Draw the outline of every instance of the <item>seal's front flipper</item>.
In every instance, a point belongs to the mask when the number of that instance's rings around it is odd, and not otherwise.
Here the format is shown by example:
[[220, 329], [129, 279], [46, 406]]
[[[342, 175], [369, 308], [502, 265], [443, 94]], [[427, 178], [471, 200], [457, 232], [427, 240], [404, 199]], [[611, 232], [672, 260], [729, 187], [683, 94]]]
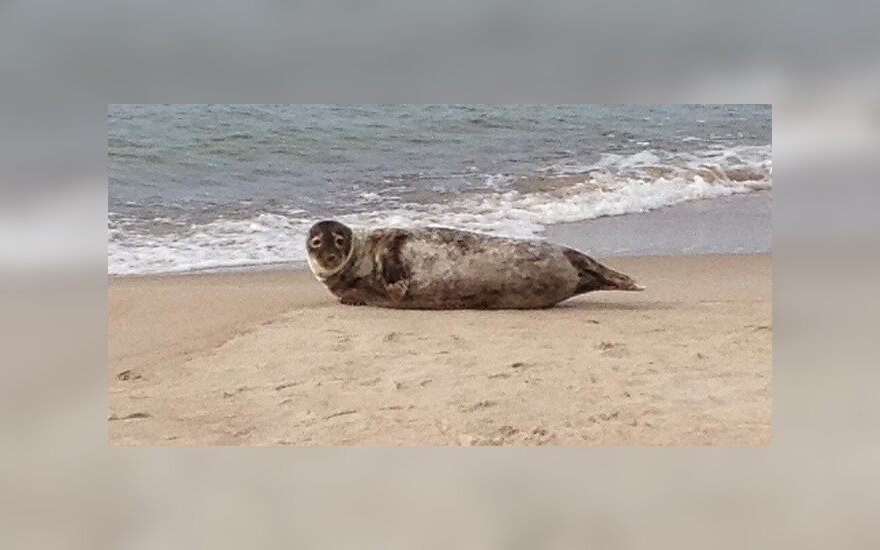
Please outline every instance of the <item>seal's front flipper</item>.
[[399, 304], [403, 301], [409, 289], [410, 272], [402, 255], [402, 248], [409, 238], [408, 234], [401, 230], [389, 230], [382, 236], [381, 240], [385, 248], [377, 255], [375, 264], [379, 269], [375, 276], [376, 282], [381, 285], [387, 296], [392, 302]]
[[409, 285], [408, 280], [400, 280], [394, 283], [386, 285], [386, 291], [389, 297], [398, 302], [400, 302], [405, 298]]
[[365, 293], [356, 289], [350, 289], [346, 291], [338, 294], [340, 301], [343, 305], [362, 306], [368, 305]]

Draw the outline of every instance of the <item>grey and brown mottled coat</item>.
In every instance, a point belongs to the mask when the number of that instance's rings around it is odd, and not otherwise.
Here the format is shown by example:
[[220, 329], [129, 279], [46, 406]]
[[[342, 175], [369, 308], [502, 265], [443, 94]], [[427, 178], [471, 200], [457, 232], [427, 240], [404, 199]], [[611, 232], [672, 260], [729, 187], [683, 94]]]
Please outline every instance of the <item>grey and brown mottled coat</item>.
[[524, 309], [547, 308], [575, 295], [598, 290], [643, 290], [629, 277], [607, 268], [581, 252], [547, 242], [496, 237], [466, 231], [437, 227], [414, 229], [385, 228], [366, 231], [354, 231], [339, 222], [323, 221], [312, 226], [307, 241], [310, 266], [313, 272], [344, 304], [413, 309]]

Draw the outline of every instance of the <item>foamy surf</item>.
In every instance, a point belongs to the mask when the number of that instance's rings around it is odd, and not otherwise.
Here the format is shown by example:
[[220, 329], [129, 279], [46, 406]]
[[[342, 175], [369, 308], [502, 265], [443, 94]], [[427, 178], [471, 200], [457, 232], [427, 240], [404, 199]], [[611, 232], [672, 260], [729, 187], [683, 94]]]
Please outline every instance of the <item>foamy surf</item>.
[[[352, 226], [401, 226], [440, 225], [512, 237], [539, 238], [548, 225], [626, 214], [640, 213], [688, 201], [717, 198], [771, 188], [772, 170], [769, 146], [715, 147], [695, 152], [669, 152], [648, 149], [631, 155], [605, 154], [596, 163], [582, 164], [573, 159], [548, 166], [532, 176], [487, 175], [482, 189], [446, 192], [430, 196], [429, 202], [405, 201], [393, 192], [373, 191], [362, 193], [360, 203], [351, 205], [351, 214], [332, 216]], [[135, 229], [119, 216], [109, 221], [108, 270], [110, 274], [146, 274], [304, 262], [306, 257], [302, 242], [311, 224], [329, 215], [309, 215], [297, 208], [285, 213], [261, 213], [243, 220], [219, 219], [192, 226], [153, 233]]]

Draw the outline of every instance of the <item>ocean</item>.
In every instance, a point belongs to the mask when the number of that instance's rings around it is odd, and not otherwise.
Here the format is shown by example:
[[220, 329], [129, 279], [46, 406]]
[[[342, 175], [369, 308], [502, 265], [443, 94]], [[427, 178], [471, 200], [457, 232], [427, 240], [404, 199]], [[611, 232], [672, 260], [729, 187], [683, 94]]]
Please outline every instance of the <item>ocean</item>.
[[[771, 188], [771, 105], [111, 105], [108, 109], [108, 273], [113, 274], [144, 274], [305, 263], [304, 237], [311, 223], [332, 217], [356, 227], [438, 225], [525, 238], [542, 238], [574, 223], [626, 215], [626, 220], [649, 220], [658, 231], [669, 224], [656, 216], [674, 205], [692, 203], [721, 205], [740, 195], [769, 195]], [[718, 215], [703, 206], [699, 240], [717, 252], [760, 251], [769, 243], [769, 226], [758, 242], [726, 251], [727, 238], [713, 239], [713, 226], [730, 236], [737, 218]], [[612, 246], [601, 247], [603, 254], [694, 252], [686, 237], [672, 248], [631, 247], [616, 228]]]

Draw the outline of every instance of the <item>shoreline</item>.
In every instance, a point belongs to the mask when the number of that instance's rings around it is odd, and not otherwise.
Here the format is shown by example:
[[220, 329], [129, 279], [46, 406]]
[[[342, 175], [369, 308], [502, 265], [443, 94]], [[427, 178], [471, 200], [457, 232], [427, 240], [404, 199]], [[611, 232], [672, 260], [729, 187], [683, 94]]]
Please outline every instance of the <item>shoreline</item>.
[[[754, 191], [749, 193], [717, 198], [688, 201], [645, 212], [601, 217], [582, 221], [549, 225], [539, 238], [572, 247], [597, 257], [650, 256], [682, 256], [698, 254], [743, 254], [771, 252], [772, 214], [772, 191]], [[268, 271], [308, 269], [305, 260], [233, 266], [224, 266], [156, 273], [132, 274], [108, 274], [108, 278], [147, 277], [192, 274], [241, 273]]]
[[772, 260], [770, 254], [722, 254], [718, 255], [631, 256], [603, 258], [603, 263], [634, 276], [648, 289], [641, 293], [597, 292], [573, 298], [547, 311], [409, 311], [341, 306], [306, 270], [277, 269], [219, 273], [198, 272], [109, 276], [108, 372], [110, 444], [204, 445], [345, 444], [504, 444], [763, 445], [771, 440]]

